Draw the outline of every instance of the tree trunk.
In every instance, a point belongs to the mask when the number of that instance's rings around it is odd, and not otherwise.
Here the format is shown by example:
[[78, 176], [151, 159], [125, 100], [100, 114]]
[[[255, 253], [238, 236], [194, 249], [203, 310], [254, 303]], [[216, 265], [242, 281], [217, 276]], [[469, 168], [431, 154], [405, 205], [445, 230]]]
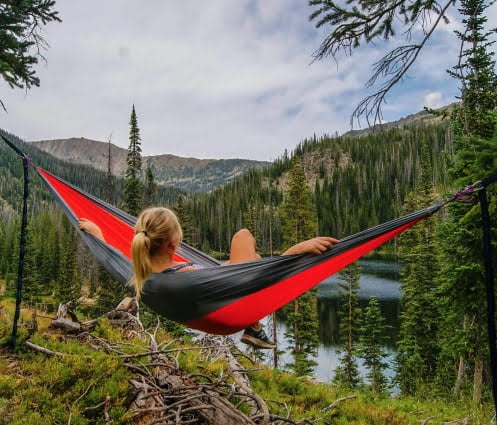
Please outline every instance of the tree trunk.
[[295, 352], [299, 352], [300, 350], [299, 341], [299, 337], [298, 332], [299, 332], [297, 320], [296, 319], [298, 315], [299, 309], [299, 301], [297, 298], [294, 302], [294, 317], [295, 315], [294, 324], [294, 336], [295, 348]]
[[454, 394], [457, 396], [461, 395], [460, 394], [462, 383], [464, 376], [464, 370], [465, 364], [464, 357], [461, 355], [459, 359], [459, 364], [458, 369], [457, 376], [454, 388]]
[[475, 358], [474, 375], [473, 398], [474, 402], [479, 404], [481, 400], [482, 391], [483, 371], [483, 360], [480, 355]]
[[278, 362], [279, 358], [278, 353], [277, 330], [277, 323], [276, 312], [272, 312], [272, 333], [273, 341], [275, 345], [275, 347], [273, 350], [273, 365], [276, 370], [278, 367]]
[[[454, 393], [455, 395], [459, 395], [464, 377], [464, 370], [465, 364], [464, 357], [462, 354], [459, 359], [459, 363], [457, 376], [454, 388]], [[465, 330], [467, 325], [468, 317], [469, 316], [465, 314], [463, 318], [463, 330]]]

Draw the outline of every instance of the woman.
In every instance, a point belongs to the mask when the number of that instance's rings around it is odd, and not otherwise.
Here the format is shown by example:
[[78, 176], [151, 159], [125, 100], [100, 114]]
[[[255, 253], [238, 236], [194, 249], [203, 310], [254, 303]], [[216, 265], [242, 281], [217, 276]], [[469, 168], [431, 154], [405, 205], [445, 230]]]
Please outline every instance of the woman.
[[[170, 209], [159, 207], [145, 209], [138, 217], [131, 249], [134, 272], [132, 280], [137, 298], [139, 298], [148, 279], [152, 273], [176, 273], [193, 271], [203, 267], [197, 264], [173, 261], [173, 256], [178, 248], [183, 235], [181, 227], [176, 216]], [[246, 229], [242, 229], [235, 234], [231, 241], [229, 260], [224, 265], [257, 260], [261, 258], [256, 251], [256, 241], [250, 232]], [[289, 255], [309, 253], [320, 254], [330, 248], [339, 241], [330, 237], [317, 237], [299, 243], [286, 250], [282, 255]], [[244, 331], [241, 341], [258, 348], [269, 349], [274, 348], [274, 343], [270, 341], [262, 328], [261, 324], [257, 322]], [[82, 217], [78, 222], [79, 228], [104, 241], [104, 237], [100, 228], [94, 223]]]

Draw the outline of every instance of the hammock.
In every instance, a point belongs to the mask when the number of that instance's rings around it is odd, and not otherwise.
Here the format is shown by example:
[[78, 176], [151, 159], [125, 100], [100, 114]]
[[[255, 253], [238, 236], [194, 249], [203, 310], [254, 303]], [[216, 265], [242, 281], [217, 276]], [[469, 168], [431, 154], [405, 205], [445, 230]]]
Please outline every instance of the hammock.
[[[481, 207], [487, 305], [487, 324], [494, 407], [497, 413], [497, 347], [496, 343], [494, 277], [492, 257], [491, 226], [486, 187], [497, 182], [497, 173], [457, 192], [447, 201], [377, 226], [346, 238], [326, 252], [318, 256], [300, 255], [271, 258], [221, 267], [218, 261], [184, 243], [180, 246], [175, 260], [196, 262], [207, 267], [202, 270], [171, 274], [153, 274], [144, 287], [143, 301], [158, 313], [193, 328], [216, 334], [229, 334], [245, 328], [294, 299], [320, 282], [454, 200], [472, 202], [477, 192]], [[108, 272], [123, 283], [128, 283], [131, 275], [130, 248], [135, 218], [100, 200], [40, 168], [35, 169], [49, 187], [63, 208], [70, 221]], [[24, 177], [23, 206], [16, 297], [16, 307], [10, 346], [16, 348], [17, 327], [20, 312], [27, 217], [28, 171], [31, 160], [16, 146], [0, 133], [1, 138], [22, 158]], [[106, 243], [80, 230], [77, 225], [77, 217], [85, 217], [97, 223], [102, 229]]]
[[[182, 242], [173, 260], [198, 263], [206, 268], [200, 270], [171, 274], [153, 273], [144, 286], [142, 301], [157, 313], [192, 328], [215, 334], [231, 334], [247, 327], [296, 298], [322, 281], [438, 210], [442, 205], [435, 205], [345, 238], [339, 243], [321, 255], [294, 255], [265, 258], [260, 260], [223, 266], [215, 259]], [[132, 272], [130, 249], [134, 231], [135, 218], [40, 168], [35, 169], [62, 206], [71, 223], [106, 270], [116, 279], [123, 283], [129, 282]], [[83, 217], [93, 221], [101, 228], [106, 242], [78, 229], [77, 220]]]

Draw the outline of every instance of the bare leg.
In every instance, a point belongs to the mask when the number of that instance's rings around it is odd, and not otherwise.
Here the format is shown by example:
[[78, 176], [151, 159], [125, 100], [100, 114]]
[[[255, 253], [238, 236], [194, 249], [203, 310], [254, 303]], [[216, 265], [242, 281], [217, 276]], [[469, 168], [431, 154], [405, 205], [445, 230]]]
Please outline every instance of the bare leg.
[[230, 256], [228, 261], [223, 264], [224, 265], [232, 264], [256, 260], [262, 258], [256, 251], [256, 243], [255, 239], [251, 233], [248, 229], [241, 229], [232, 237], [230, 249]]
[[[229, 260], [222, 265], [226, 265], [256, 260], [262, 258], [256, 251], [256, 241], [254, 237], [248, 229], [241, 229], [233, 235], [231, 242]], [[252, 325], [253, 329], [260, 330], [262, 327], [259, 321], [257, 322]]]

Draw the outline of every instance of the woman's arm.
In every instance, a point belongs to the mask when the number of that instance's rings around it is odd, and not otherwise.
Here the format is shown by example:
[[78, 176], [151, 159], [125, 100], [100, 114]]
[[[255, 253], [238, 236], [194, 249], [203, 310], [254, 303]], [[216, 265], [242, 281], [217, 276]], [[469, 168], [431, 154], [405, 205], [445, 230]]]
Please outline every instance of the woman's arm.
[[84, 218], [80, 218], [79, 220], [78, 218], [78, 226], [81, 230], [86, 232], [105, 242], [105, 239], [101, 230], [100, 227], [93, 222], [89, 220]]
[[340, 241], [336, 239], [331, 237], [317, 237], [312, 239], [301, 242], [293, 246], [284, 252], [282, 255], [291, 255], [309, 253], [316, 254], [320, 254], [331, 248], [335, 244]]

